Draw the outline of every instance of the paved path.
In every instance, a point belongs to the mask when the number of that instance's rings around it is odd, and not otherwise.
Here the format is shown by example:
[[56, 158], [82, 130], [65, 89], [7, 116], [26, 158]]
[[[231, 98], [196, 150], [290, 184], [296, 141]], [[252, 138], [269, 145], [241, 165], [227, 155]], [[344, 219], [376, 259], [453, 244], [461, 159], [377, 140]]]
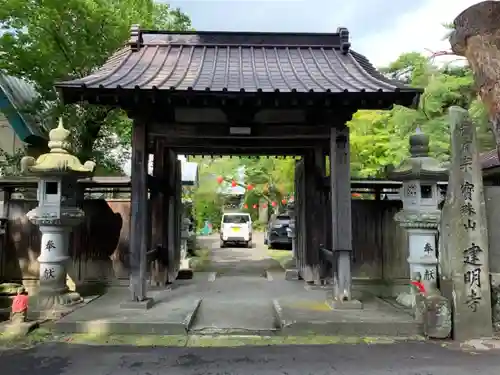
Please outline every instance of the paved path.
[[279, 263], [275, 260], [269, 257], [267, 248], [264, 244], [264, 237], [263, 233], [258, 232], [253, 234], [253, 244], [252, 248], [240, 247], [235, 247], [219, 248], [220, 244], [219, 237], [212, 236], [200, 240], [205, 246], [211, 249], [211, 269], [218, 272], [219, 276], [230, 276], [247, 275], [264, 276], [265, 270], [271, 268], [279, 268]]
[[179, 375], [272, 375], [276, 374], [299, 375], [446, 375], [498, 375], [500, 367], [500, 356], [493, 352], [478, 353], [474, 354], [446, 348], [434, 343], [401, 343], [397, 344], [266, 347], [208, 348], [169, 348], [147, 347], [89, 346], [70, 344], [47, 344], [28, 350], [16, 350], [0, 353], [1, 375], [122, 375], [143, 374], [154, 375], [158, 374]]
[[219, 248], [219, 238], [204, 238], [205, 246], [211, 248], [211, 270], [217, 273], [217, 277], [205, 293], [202, 302], [191, 331], [199, 333], [210, 333], [216, 331], [220, 333], [271, 333], [275, 328], [275, 322], [272, 305], [273, 289], [266, 277], [266, 270], [272, 268], [276, 269], [280, 267], [278, 262], [269, 257], [266, 246], [263, 245], [263, 233], [254, 233], [253, 248], [237, 247]]

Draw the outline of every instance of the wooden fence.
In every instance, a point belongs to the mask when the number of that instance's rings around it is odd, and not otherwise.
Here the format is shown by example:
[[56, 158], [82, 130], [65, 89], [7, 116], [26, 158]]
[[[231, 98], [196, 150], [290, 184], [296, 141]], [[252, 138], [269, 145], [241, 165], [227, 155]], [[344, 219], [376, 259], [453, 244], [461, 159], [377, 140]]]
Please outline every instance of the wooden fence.
[[[74, 229], [71, 239], [70, 249], [71, 263], [69, 275], [75, 283], [88, 281], [125, 279], [128, 275], [128, 256], [130, 205], [129, 200], [97, 200], [85, 200], [83, 208], [86, 214], [85, 222]], [[407, 251], [407, 241], [405, 232], [394, 222], [393, 216], [401, 207], [400, 201], [381, 201], [353, 200], [352, 205], [354, 263], [353, 264], [353, 276], [367, 279], [388, 280], [408, 278]], [[27, 220], [26, 213], [36, 206], [36, 201], [26, 200], [10, 200], [8, 214], [9, 219], [5, 238], [2, 264], [0, 278], [9, 280], [38, 279], [38, 264], [37, 259], [40, 249], [40, 234], [38, 228]]]

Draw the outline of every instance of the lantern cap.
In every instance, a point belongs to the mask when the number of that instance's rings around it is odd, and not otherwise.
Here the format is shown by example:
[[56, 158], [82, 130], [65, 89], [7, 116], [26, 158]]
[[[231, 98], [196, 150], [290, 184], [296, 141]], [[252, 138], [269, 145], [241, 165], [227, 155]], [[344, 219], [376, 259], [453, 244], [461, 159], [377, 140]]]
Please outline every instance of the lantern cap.
[[49, 140], [48, 145], [50, 152], [39, 156], [35, 161], [35, 158], [28, 156], [23, 157], [21, 161], [21, 171], [37, 174], [76, 174], [83, 177], [89, 176], [94, 172], [95, 164], [93, 161], [87, 161], [82, 165], [80, 161], [76, 156], [71, 154], [68, 150], [70, 146], [68, 139], [70, 132], [64, 128], [62, 118], [60, 118], [58, 126], [49, 132]]
[[388, 176], [388, 178], [399, 181], [420, 180], [429, 181], [446, 181], [448, 178], [448, 168], [443, 165], [440, 161], [430, 156], [429, 157], [430, 146], [429, 148], [430, 141], [429, 136], [425, 134], [418, 127], [413, 135], [411, 135], [409, 139], [409, 147], [410, 157], [406, 159], [397, 167], [389, 166], [386, 171]]

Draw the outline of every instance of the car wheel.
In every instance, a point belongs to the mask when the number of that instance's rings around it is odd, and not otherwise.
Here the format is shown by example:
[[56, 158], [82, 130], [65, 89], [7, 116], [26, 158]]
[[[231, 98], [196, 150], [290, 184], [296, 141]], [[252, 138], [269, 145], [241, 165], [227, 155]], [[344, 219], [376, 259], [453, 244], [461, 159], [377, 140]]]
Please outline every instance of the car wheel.
[[267, 245], [268, 243], [268, 238], [267, 233], [264, 233], [264, 245]]
[[249, 240], [246, 245], [247, 248], [252, 248], [252, 242], [253, 241]]
[[226, 245], [227, 244], [223, 241], [221, 241], [220, 244], [220, 248], [224, 248]]
[[269, 242], [268, 245], [268, 249], [271, 250], [274, 248], [274, 244], [271, 242]]

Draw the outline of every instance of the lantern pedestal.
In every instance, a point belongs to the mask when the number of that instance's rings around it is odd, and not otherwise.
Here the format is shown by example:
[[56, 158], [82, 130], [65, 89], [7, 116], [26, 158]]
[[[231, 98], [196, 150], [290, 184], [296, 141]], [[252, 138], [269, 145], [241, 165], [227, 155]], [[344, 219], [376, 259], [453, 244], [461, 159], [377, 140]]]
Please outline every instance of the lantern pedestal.
[[[437, 287], [438, 267], [438, 260], [436, 254], [436, 238], [438, 225], [440, 218], [440, 211], [417, 212], [402, 210], [396, 214], [394, 218], [408, 233], [409, 245], [409, 256], [407, 259], [412, 279], [420, 279], [426, 291], [434, 291]], [[408, 307], [415, 307], [415, 294], [413, 288], [409, 287], [410, 291], [401, 293], [397, 298], [398, 302]]]
[[69, 238], [72, 227], [82, 223], [84, 219], [84, 212], [77, 205], [78, 198], [77, 179], [92, 176], [96, 163], [89, 161], [82, 165], [77, 157], [68, 152], [69, 147], [68, 138], [70, 134], [63, 126], [61, 119], [58, 127], [50, 131], [48, 146], [51, 152], [41, 155], [38, 159], [28, 156], [23, 157], [21, 161], [21, 171], [39, 177], [37, 196], [38, 196], [38, 206], [27, 213], [28, 219], [35, 225], [39, 226], [41, 234], [41, 250], [38, 259], [40, 267], [39, 271], [40, 281], [37, 305], [40, 312], [46, 316], [56, 316], [66, 311], [73, 305], [83, 301], [78, 293], [70, 291], [66, 284], [68, 256]]
[[53, 212], [52, 215], [45, 210], [38, 207], [28, 212], [27, 217], [33, 224], [38, 225], [41, 233], [41, 248], [40, 255], [37, 259], [39, 263], [39, 290], [37, 298], [37, 306], [39, 310], [51, 314], [57, 314], [66, 310], [72, 306], [83, 301], [80, 295], [76, 292], [70, 291], [66, 283], [67, 277], [67, 265], [70, 258], [68, 255], [69, 237], [73, 226], [77, 225], [82, 222], [84, 218], [84, 214], [82, 210], [78, 208], [62, 207], [57, 219], [57, 213]]

